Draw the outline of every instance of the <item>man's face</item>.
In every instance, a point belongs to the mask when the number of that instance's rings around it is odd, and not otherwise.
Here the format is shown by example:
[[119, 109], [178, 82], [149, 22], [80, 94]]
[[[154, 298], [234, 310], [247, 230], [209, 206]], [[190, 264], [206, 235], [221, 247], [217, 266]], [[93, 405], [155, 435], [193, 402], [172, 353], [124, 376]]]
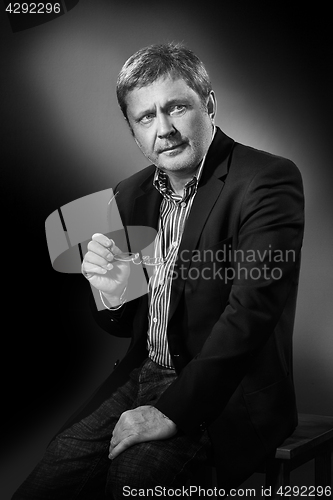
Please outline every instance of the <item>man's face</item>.
[[212, 139], [213, 127], [212, 118], [215, 112], [215, 100], [213, 91], [207, 101], [207, 106], [204, 106], [198, 94], [189, 87], [184, 80], [167, 77], [159, 79], [150, 85], [130, 91], [126, 96], [128, 118], [135, 140], [146, 157], [155, 165], [167, 173], [190, 173], [196, 169], [208, 149]]

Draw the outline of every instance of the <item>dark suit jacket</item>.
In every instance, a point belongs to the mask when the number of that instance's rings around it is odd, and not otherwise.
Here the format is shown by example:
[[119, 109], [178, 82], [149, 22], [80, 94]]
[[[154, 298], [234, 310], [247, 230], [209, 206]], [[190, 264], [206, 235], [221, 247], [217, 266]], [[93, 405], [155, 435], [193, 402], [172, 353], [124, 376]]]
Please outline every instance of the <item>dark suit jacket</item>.
[[[213, 443], [220, 486], [235, 487], [253, 473], [260, 462], [293, 431], [297, 422], [297, 416], [292, 373], [292, 338], [303, 231], [303, 193], [300, 173], [291, 161], [236, 143], [218, 129], [208, 153], [196, 196], [184, 231], [173, 281], [168, 329], [167, 333], [170, 352], [179, 376], [154, 405], [174, 421], [182, 432], [194, 434], [207, 427]], [[148, 300], [145, 294], [125, 305], [122, 312], [112, 319], [109, 311], [94, 311], [97, 322], [112, 334], [133, 337], [128, 352], [116, 369], [79, 416], [89, 412], [105, 397], [127, 379], [129, 371], [147, 356], [146, 345]], [[161, 197], [152, 184], [155, 167], [150, 166], [117, 185], [117, 204], [125, 227], [134, 225], [157, 227]]]

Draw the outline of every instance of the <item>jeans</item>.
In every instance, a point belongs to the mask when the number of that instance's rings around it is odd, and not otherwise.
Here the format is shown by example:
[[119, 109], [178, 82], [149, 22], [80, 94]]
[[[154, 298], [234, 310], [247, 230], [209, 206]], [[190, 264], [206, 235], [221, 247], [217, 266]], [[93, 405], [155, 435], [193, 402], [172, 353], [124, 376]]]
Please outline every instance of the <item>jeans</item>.
[[72, 500], [77, 499], [84, 500], [119, 499], [139, 495], [139, 490], [150, 488], [149, 496], [156, 492], [159, 497], [163, 487], [176, 489], [183, 486], [195, 471], [208, 460], [211, 450], [211, 445], [207, 432], [189, 436], [180, 431], [170, 439], [140, 443], [128, 448], [112, 461], [108, 457], [108, 451], [113, 429], [121, 414], [125, 411], [142, 405], [153, 404], [177, 376], [175, 371], [162, 367], [147, 359], [140, 368], [133, 371], [129, 380], [121, 387], [93, 413], [60, 434], [50, 443], [43, 458], [13, 496], [11, 500]]

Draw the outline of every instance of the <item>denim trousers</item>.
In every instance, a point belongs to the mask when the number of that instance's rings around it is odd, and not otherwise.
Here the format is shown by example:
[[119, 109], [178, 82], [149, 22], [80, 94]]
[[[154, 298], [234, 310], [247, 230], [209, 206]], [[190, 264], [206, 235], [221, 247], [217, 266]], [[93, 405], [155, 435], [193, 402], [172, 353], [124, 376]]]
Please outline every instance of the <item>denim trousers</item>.
[[175, 371], [158, 365], [148, 358], [140, 368], [133, 370], [128, 381], [121, 387], [94, 412], [57, 436], [49, 445], [43, 458], [13, 496], [11, 500], [94, 500], [126, 498], [144, 493], [151, 498], [160, 497], [164, 488], [171, 489], [182, 488], [186, 483], [209, 458], [211, 451], [211, 445], [207, 432], [201, 432], [195, 435], [186, 435], [179, 430], [173, 438], [136, 444], [124, 451], [112, 461], [107, 457], [113, 429], [121, 414], [125, 411], [142, 405], [153, 404], [177, 376]]

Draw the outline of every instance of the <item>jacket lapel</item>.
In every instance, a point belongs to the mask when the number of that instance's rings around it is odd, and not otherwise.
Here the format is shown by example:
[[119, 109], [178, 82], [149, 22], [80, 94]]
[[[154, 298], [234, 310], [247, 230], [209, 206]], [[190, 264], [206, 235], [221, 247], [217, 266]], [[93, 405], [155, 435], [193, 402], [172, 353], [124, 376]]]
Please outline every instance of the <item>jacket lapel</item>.
[[[127, 227], [129, 246], [133, 252], [138, 252], [142, 255], [149, 255], [153, 252], [154, 242], [158, 228], [159, 214], [159, 210], [162, 199], [162, 196], [153, 185], [153, 175], [150, 173], [146, 178], [139, 188], [133, 204], [132, 213], [130, 216], [131, 225]], [[155, 167], [152, 168], [153, 172], [155, 171]]]
[[162, 196], [152, 184], [152, 178], [150, 178], [150, 187], [143, 186], [143, 187], [134, 202], [133, 209], [133, 213], [131, 219], [133, 221], [133, 225], [140, 226], [147, 226], [153, 228], [157, 230], [158, 226], [159, 212], [159, 208], [162, 200]]
[[[196, 248], [201, 234], [204, 228], [206, 222], [223, 189], [229, 166], [229, 160], [232, 149], [235, 142], [218, 129], [217, 130], [214, 140], [208, 152], [196, 195], [187, 221], [185, 227], [178, 255], [182, 255], [182, 251], [186, 250], [186, 255], [191, 255], [192, 251]], [[185, 284], [187, 274], [191, 259], [187, 259], [181, 263], [182, 267], [182, 272], [176, 273], [177, 277], [174, 281], [172, 288], [169, 317], [170, 320], [175, 311]]]

